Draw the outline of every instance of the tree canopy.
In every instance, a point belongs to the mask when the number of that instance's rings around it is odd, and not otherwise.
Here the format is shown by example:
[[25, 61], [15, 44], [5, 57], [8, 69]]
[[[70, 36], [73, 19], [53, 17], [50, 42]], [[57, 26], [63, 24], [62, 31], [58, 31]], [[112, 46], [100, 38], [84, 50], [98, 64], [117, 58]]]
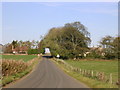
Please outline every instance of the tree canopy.
[[42, 53], [44, 52], [44, 48], [46, 47], [50, 48], [51, 53], [54, 57], [55, 56], [58, 54], [62, 57], [61, 58], [67, 59], [68, 58], [81, 58], [83, 57], [83, 53], [87, 51], [88, 49], [88, 45], [89, 45], [91, 41], [89, 35], [90, 37], [90, 33], [86, 30], [84, 25], [83, 25], [79, 22], [76, 22], [72, 23], [68, 23], [64, 25], [66, 26], [55, 28], [50, 29], [50, 30], [46, 36], [42, 39], [39, 45], [39, 47]]
[[120, 58], [120, 47], [119, 49], [120, 41], [120, 37], [119, 36], [117, 37], [105, 36], [105, 38], [104, 36], [100, 42], [100, 44], [101, 44], [103, 48], [103, 52], [105, 53], [105, 58], [109, 59], [116, 58]]

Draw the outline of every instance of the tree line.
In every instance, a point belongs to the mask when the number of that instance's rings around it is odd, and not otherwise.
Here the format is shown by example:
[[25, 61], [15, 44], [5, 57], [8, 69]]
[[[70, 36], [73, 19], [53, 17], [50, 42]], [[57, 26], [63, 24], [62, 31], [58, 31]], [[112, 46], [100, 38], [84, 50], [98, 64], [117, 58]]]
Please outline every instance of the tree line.
[[119, 49], [120, 42], [120, 38], [118, 35], [117, 37], [107, 36], [103, 37], [99, 43], [100, 44], [96, 47], [90, 47], [91, 41], [90, 37], [90, 33], [88, 32], [86, 27], [82, 24], [79, 22], [75, 22], [71, 23], [68, 23], [63, 26], [64, 27], [59, 27], [51, 28], [46, 36], [41, 40], [39, 48], [42, 54], [43, 52], [44, 54], [44, 49], [45, 47], [50, 48], [51, 53], [53, 56], [57, 56], [58, 53], [62, 59], [66, 59], [73, 58], [71, 59], [84, 58], [96, 58], [107, 59], [111, 59], [120, 58], [120, 47]]
[[103, 48], [102, 53], [104, 53], [104, 57], [102, 58], [112, 59], [116, 58], [120, 59], [120, 37], [118, 37], [106, 36], [102, 38], [100, 42], [100, 47], [102, 47]]
[[13, 53], [13, 51], [15, 51], [19, 53], [26, 53], [27, 51], [27, 54], [34, 54], [45, 53], [45, 48], [49, 48], [52, 56], [55, 57], [59, 54], [61, 59], [67, 59], [72, 58], [70, 59], [88, 58], [94, 58], [111, 59], [120, 58], [120, 38], [119, 36], [113, 37], [108, 35], [108, 36], [103, 37], [100, 41], [98, 46], [96, 47], [90, 47], [91, 43], [90, 33], [87, 31], [87, 27], [86, 27], [82, 24], [79, 22], [74, 22], [72, 23], [67, 23], [63, 26], [61, 27], [57, 27], [51, 28], [47, 34], [40, 40], [42, 41], [34, 41], [36, 40], [30, 41], [14, 41], [14, 39], [12, 43], [5, 44], [3, 49], [4, 53]]
[[34, 41], [36, 40], [31, 41], [27, 40], [29, 41], [25, 41], [19, 40], [21, 41], [15, 40], [12, 41], [12, 42], [4, 45], [3, 48], [3, 52], [6, 53], [12, 53], [25, 54], [38, 54], [39, 52], [38, 47], [39, 41]]

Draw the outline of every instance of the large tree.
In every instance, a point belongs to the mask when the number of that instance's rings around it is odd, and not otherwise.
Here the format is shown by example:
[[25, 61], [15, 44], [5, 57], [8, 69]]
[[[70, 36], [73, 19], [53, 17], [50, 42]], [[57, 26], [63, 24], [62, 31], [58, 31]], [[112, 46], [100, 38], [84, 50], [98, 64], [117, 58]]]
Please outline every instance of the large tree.
[[119, 56], [120, 52], [120, 47], [119, 49], [120, 41], [120, 37], [104, 36], [106, 37], [103, 37], [101, 41], [100, 40], [100, 44], [101, 44], [103, 48], [103, 52], [105, 53], [105, 58], [110, 59], [116, 58], [120, 58]]
[[89, 45], [91, 40], [90, 39], [88, 34], [87, 36], [88, 32], [87, 34], [86, 32], [86, 36], [84, 32], [83, 34], [84, 31], [87, 32], [87, 30], [86, 31], [84, 27], [83, 29], [83, 25], [82, 25], [78, 22], [73, 22], [75, 23], [71, 23], [65, 24], [65, 26], [64, 27], [54, 28], [50, 29], [50, 30], [46, 36], [44, 37], [40, 43], [40, 46], [39, 46], [42, 52], [45, 50], [42, 50], [46, 47], [50, 48], [51, 52], [52, 55], [55, 56], [58, 54], [63, 58], [78, 58], [83, 57], [83, 53], [87, 51], [88, 49], [88, 45]]
[[114, 54], [116, 58], [120, 59], [120, 37], [115, 37], [115, 38], [112, 45], [113, 45]]
[[12, 44], [12, 50], [13, 50], [17, 47], [18, 43], [17, 39], [16, 41], [13, 40], [11, 44]]
[[13, 40], [12, 43], [7, 43], [9, 44], [4, 45], [4, 53], [13, 53], [11, 52], [16, 51], [18, 53], [24, 53], [28, 51], [30, 48], [30, 50], [34, 48], [37, 49], [38, 49], [38, 43], [40, 42], [33, 40], [35, 41], [29, 42], [31, 41], [21, 41], [23, 40], [17, 41]]

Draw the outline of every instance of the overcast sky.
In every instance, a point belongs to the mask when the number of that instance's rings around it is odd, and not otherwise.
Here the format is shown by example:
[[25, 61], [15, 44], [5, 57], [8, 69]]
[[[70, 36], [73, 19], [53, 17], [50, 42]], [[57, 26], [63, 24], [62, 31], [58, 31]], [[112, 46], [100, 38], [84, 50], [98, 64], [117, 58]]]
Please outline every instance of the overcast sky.
[[116, 2], [71, 2], [45, 2], [47, 3], [39, 2], [3, 2], [2, 5], [2, 27], [3, 34], [2, 32], [3, 39], [2, 43], [1, 41], [0, 43], [5, 44], [9, 42], [12, 42], [12, 40], [24, 40], [22, 41], [29, 40], [40, 40], [40, 35], [44, 35], [48, 32], [50, 28], [55, 27], [64, 26], [65, 23], [70, 23], [75, 21], [79, 21], [88, 28], [89, 33], [90, 31], [92, 42], [91, 46], [95, 45], [96, 46], [102, 37], [107, 36], [105, 35], [117, 36], [118, 30], [118, 3]]

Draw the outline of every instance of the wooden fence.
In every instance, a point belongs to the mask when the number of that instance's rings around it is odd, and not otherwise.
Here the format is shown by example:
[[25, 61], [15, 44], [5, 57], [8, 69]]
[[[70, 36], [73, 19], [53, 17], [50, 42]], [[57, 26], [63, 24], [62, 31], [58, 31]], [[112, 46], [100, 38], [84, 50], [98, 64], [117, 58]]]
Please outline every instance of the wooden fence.
[[104, 72], [100, 72], [96, 71], [83, 69], [74, 67], [67, 63], [63, 60], [59, 59], [53, 59], [58, 62], [56, 63], [62, 64], [68, 69], [71, 71], [73, 71], [82, 75], [86, 77], [87, 77], [100, 81], [105, 82], [111, 84], [115, 84], [119, 83], [120, 85], [120, 82], [116, 81], [118, 82], [113, 82], [113, 77], [111, 72], [108, 77], [107, 74], [106, 76]]

